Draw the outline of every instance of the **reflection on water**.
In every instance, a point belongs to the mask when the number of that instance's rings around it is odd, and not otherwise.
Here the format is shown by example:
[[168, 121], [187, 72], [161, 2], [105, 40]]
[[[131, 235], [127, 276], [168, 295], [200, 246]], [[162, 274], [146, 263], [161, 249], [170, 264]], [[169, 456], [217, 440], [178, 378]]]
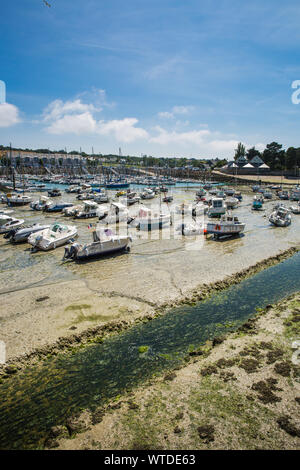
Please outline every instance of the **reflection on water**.
[[[103, 403], [108, 399], [137, 384], [168, 367], [174, 366], [182, 361], [191, 345], [195, 347], [226, 330], [225, 324], [230, 322], [232, 330], [256, 311], [255, 307], [262, 307], [300, 289], [300, 252], [289, 259], [233, 286], [194, 306], [183, 306], [147, 323], [139, 325], [115, 337], [108, 339], [102, 344], [90, 346], [72, 355], [51, 359], [38, 366], [28, 369], [0, 385], [0, 392], [2, 399], [0, 406], [0, 448], [31, 448], [40, 445], [45, 434], [53, 424], [62, 423], [69, 414], [86, 407], [92, 408]], [[145, 354], [140, 354], [138, 348], [142, 345], [150, 346]]]

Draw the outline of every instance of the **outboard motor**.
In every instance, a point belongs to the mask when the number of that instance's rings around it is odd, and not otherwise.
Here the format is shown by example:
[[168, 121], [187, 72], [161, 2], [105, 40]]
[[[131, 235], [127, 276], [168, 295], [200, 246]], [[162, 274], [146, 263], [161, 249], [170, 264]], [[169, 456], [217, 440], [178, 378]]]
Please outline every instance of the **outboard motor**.
[[5, 239], [9, 239], [13, 238], [13, 237], [17, 231], [17, 229], [13, 229], [11, 230], [5, 234], [4, 233], [4, 237]]

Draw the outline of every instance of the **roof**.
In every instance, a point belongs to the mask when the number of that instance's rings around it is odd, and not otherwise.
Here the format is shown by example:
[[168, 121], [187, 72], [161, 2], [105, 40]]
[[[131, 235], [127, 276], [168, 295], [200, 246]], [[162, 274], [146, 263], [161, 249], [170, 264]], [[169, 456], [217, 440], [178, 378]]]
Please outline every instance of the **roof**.
[[244, 168], [254, 168], [254, 167], [251, 163], [247, 163], [247, 164], [242, 167]]

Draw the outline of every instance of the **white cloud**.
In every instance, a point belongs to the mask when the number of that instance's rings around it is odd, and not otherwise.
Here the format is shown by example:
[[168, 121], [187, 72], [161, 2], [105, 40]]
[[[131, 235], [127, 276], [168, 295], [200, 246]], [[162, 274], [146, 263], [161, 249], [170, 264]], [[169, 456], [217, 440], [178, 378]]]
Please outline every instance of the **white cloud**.
[[67, 114], [69, 115], [71, 114], [89, 112], [100, 111], [101, 109], [96, 107], [92, 104], [88, 104], [82, 103], [80, 99], [77, 99], [73, 101], [68, 101], [64, 102], [58, 99], [52, 102], [48, 105], [44, 111], [43, 115], [44, 117], [44, 121], [49, 121], [61, 118], [62, 117]]
[[184, 115], [188, 114], [194, 110], [194, 106], [172, 106], [174, 107], [170, 110], [172, 111], [159, 112], [158, 115], [160, 118], [167, 119], [171, 119], [175, 117], [177, 115]]
[[79, 134], [86, 134], [90, 133], [95, 132], [96, 126], [96, 122], [91, 113], [86, 111], [85, 113], [70, 115], [66, 115], [56, 120], [48, 127], [46, 129], [49, 133], [54, 134], [64, 134], [68, 133]]
[[7, 103], [1, 103], [0, 106], [0, 127], [9, 127], [14, 125], [20, 122], [19, 113], [19, 111], [17, 107], [11, 104]]
[[170, 131], [170, 132], [158, 126], [154, 130], [158, 131], [158, 135], [150, 139], [151, 142], [166, 145], [173, 143], [177, 143], [185, 145], [188, 144], [195, 144], [199, 145], [203, 143], [204, 137], [210, 135], [210, 131], [205, 129], [199, 130], [195, 130], [183, 132]]
[[98, 133], [102, 135], [108, 135], [113, 134], [117, 141], [124, 142], [132, 142], [138, 139], [144, 139], [148, 138], [148, 133], [145, 129], [134, 126], [139, 122], [136, 118], [125, 118], [122, 120], [100, 121], [98, 125]]

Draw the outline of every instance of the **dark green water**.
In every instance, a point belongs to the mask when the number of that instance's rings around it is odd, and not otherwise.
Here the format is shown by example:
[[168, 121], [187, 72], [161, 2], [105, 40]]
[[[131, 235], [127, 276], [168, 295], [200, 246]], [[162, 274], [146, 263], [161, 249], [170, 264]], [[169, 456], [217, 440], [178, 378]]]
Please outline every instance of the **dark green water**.
[[[175, 309], [166, 315], [135, 327], [98, 345], [88, 347], [71, 356], [63, 356], [51, 359], [38, 366], [28, 369], [0, 385], [0, 448], [18, 449], [33, 448], [41, 445], [46, 433], [52, 425], [63, 423], [67, 416], [83, 408], [93, 408], [125, 390], [139, 384], [149, 377], [181, 362], [191, 345], [196, 346], [221, 333], [228, 330], [228, 323], [232, 322], [231, 329], [235, 328], [255, 313], [255, 309], [277, 301], [286, 296], [300, 290], [300, 252], [276, 266], [271, 267], [236, 285], [229, 288], [194, 306], [185, 306]], [[142, 345], [149, 345], [149, 351], [140, 355], [138, 348]]]

